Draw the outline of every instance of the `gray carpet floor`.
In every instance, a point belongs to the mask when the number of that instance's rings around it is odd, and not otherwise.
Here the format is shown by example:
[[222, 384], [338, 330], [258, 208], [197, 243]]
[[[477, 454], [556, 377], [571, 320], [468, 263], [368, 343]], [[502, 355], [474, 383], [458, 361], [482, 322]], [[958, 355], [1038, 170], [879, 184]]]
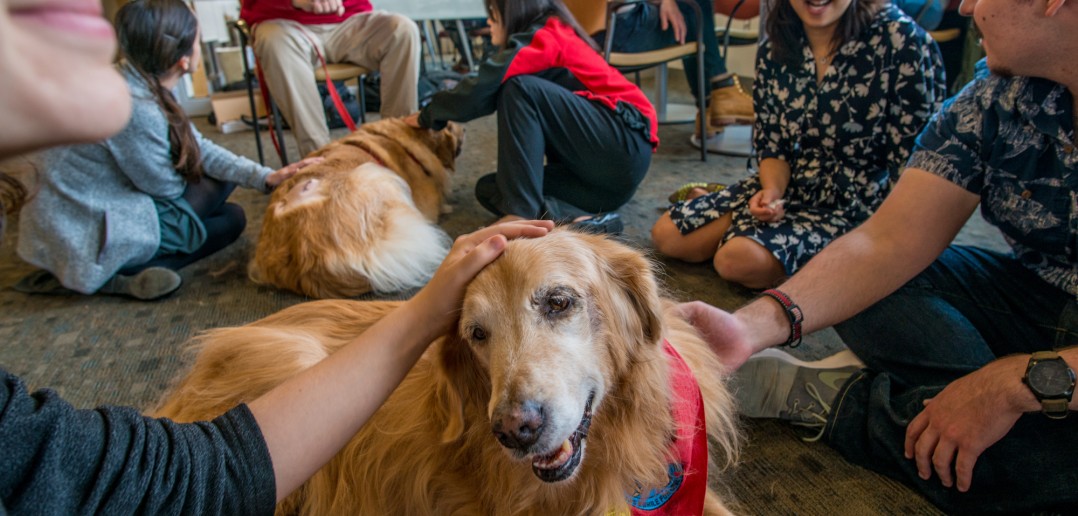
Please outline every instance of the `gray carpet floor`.
[[[167, 299], [146, 303], [117, 297], [25, 295], [9, 289], [20, 277], [34, 270], [15, 256], [17, 217], [9, 221], [0, 255], [0, 366], [21, 376], [33, 388], [51, 387], [79, 408], [113, 403], [149, 408], [190, 360], [183, 343], [197, 333], [209, 328], [244, 324], [307, 299], [296, 295], [254, 285], [245, 276], [246, 263], [256, 241], [267, 197], [251, 191], [238, 191], [232, 198], [245, 207], [250, 224], [238, 243], [182, 271], [185, 286]], [[797, 430], [774, 421], [744, 421], [747, 443], [740, 464], [715, 482], [735, 500], [737, 512], [753, 514], [935, 514], [939, 511], [903, 485], [847, 463], [823, 443], [803, 443]], [[650, 253], [649, 228], [666, 204], [667, 195], [687, 180], [731, 182], [746, 176], [746, 159], [711, 155], [707, 163], [700, 162], [698, 152], [688, 144], [691, 125], [665, 125], [660, 128], [661, 145], [647, 177], [634, 199], [622, 210], [628, 239]], [[493, 116], [469, 122], [450, 200], [455, 210], [439, 223], [453, 236], [473, 230], [493, 220], [471, 195], [475, 180], [496, 167], [495, 126]], [[734, 309], [753, 297], [751, 292], [720, 280], [708, 265], [687, 264], [657, 257], [669, 295], [681, 300], [700, 299], [726, 309]], [[201, 117], [195, 121], [205, 136], [242, 155], [257, 156], [251, 131], [223, 135]], [[827, 330], [808, 336], [800, 349], [804, 359], [826, 356], [844, 346], [832, 330]], [[1001, 249], [1004, 243], [976, 214], [959, 240]], [[34, 163], [33, 157], [5, 162], [0, 167], [32, 182]], [[672, 77], [673, 101], [685, 100], [683, 87], [679, 98], [677, 78]], [[276, 156], [267, 158], [269, 166], [277, 166]], [[295, 143], [286, 135], [293, 157]]]

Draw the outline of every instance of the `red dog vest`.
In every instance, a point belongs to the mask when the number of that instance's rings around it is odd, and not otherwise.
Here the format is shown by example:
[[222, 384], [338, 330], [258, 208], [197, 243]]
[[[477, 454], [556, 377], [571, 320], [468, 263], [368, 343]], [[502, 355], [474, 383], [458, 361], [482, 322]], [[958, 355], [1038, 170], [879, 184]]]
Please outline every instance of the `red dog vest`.
[[646, 494], [638, 491], [627, 497], [632, 509], [632, 516], [647, 516], [663, 514], [682, 516], [702, 514], [707, 487], [708, 463], [708, 453], [704, 406], [699, 386], [691, 370], [674, 348], [664, 338], [663, 347], [667, 354], [670, 367], [670, 382], [672, 395], [671, 408], [676, 427], [676, 435], [671, 445], [676, 451], [677, 462], [670, 464], [668, 468], [669, 481], [666, 486], [649, 490]]

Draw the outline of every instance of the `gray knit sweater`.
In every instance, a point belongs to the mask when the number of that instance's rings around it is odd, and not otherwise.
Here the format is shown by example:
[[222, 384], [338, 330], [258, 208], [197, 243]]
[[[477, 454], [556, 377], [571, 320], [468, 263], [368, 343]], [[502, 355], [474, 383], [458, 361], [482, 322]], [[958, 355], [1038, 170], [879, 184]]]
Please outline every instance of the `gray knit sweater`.
[[[46, 152], [37, 193], [21, 212], [17, 252], [25, 261], [53, 272], [64, 286], [88, 294], [96, 291], [122, 268], [144, 263], [154, 256], [160, 245], [160, 226], [153, 199], [175, 199], [184, 193], [186, 182], [172, 167], [167, 120], [144, 81], [126, 67], [120, 67], [131, 89], [133, 109], [128, 125], [117, 135], [103, 142], [58, 148]], [[273, 170], [236, 155], [206, 139], [195, 129], [206, 175], [265, 192], [266, 178]]]

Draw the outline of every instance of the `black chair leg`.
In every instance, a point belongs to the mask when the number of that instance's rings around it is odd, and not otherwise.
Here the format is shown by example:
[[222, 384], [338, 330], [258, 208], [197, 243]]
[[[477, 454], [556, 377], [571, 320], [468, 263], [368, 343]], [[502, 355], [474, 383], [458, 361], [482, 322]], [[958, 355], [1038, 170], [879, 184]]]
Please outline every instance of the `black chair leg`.
[[270, 97], [270, 108], [273, 121], [274, 130], [276, 135], [279, 159], [282, 167], [284, 167], [290, 164], [287, 154], [286, 143], [283, 136], [282, 123], [283, 119], [278, 108]]
[[697, 128], [700, 140], [701, 158], [701, 162], [707, 162], [707, 139], [706, 128], [708, 124], [709, 114], [707, 110], [707, 99], [711, 92], [704, 88], [708, 86], [706, 77], [705, 77], [703, 44], [697, 44], [697, 67], [698, 71], [697, 75], [698, 89], [697, 87], [698, 121]]

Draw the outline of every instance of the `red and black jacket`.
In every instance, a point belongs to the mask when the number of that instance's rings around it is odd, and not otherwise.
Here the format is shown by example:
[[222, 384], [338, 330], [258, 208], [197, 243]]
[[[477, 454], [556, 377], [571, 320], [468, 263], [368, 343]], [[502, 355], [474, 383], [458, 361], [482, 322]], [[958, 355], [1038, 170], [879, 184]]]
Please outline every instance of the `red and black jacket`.
[[465, 122], [493, 113], [497, 105], [497, 97], [504, 82], [517, 75], [536, 75], [549, 80], [616, 113], [632, 129], [640, 130], [655, 149], [658, 145], [656, 110], [640, 89], [607, 63], [602, 56], [577, 35], [573, 28], [554, 15], [533, 23], [528, 32], [510, 35], [503, 50], [480, 65], [478, 75], [464, 80], [451, 90], [437, 93], [420, 113], [419, 121], [425, 128], [442, 129], [448, 121]]

